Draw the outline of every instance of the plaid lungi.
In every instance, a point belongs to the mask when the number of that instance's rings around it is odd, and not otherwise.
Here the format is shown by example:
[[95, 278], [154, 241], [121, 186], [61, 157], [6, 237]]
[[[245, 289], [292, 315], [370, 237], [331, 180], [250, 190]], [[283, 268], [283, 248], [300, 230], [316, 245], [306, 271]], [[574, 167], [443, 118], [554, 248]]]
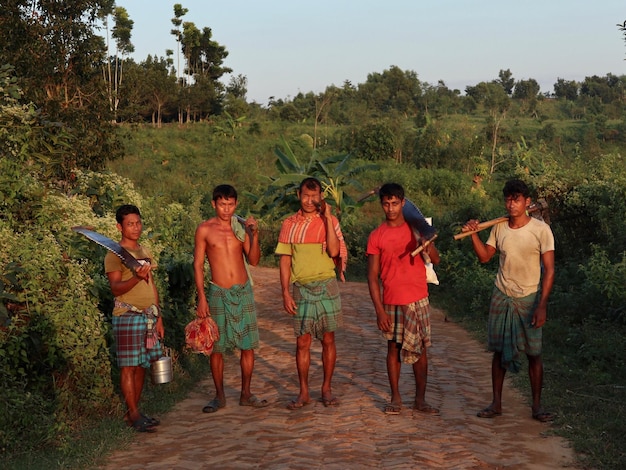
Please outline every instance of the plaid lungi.
[[293, 298], [297, 305], [297, 311], [293, 321], [295, 336], [299, 337], [305, 334], [310, 334], [322, 341], [325, 332], [333, 332], [343, 325], [343, 319], [341, 309], [341, 302], [337, 280], [333, 278], [304, 284], [294, 283]]
[[387, 332], [383, 332], [383, 336], [388, 340], [401, 345], [401, 350], [400, 354], [403, 363], [412, 364], [418, 361], [424, 349], [432, 346], [431, 339], [431, 331], [429, 298], [426, 297], [417, 301], [407, 305], [384, 305], [385, 309], [388, 315], [392, 316], [393, 324], [392, 330]]
[[145, 368], [149, 367], [151, 362], [158, 360], [162, 355], [160, 342], [152, 349], [146, 349], [146, 336], [148, 325], [146, 316], [142, 313], [138, 313], [130, 311], [118, 316], [113, 316], [112, 322], [116, 345], [117, 363], [119, 367], [140, 366]]
[[244, 350], [255, 349], [259, 347], [259, 338], [255, 305], [250, 280], [243, 285], [237, 284], [228, 289], [223, 288], [213, 283], [209, 283], [208, 294], [208, 301], [210, 314], [218, 326], [219, 334], [219, 340], [214, 343], [213, 353], [220, 353], [228, 352], [235, 349]]
[[541, 354], [542, 346], [542, 328], [536, 328], [531, 325], [533, 314], [540, 296], [539, 292], [520, 298], [510, 297], [501, 292], [498, 288], [494, 288], [491, 299], [488, 326], [488, 350], [501, 353], [501, 362], [502, 366], [512, 372], [519, 372], [521, 365], [520, 354], [524, 353], [530, 356], [537, 356]]

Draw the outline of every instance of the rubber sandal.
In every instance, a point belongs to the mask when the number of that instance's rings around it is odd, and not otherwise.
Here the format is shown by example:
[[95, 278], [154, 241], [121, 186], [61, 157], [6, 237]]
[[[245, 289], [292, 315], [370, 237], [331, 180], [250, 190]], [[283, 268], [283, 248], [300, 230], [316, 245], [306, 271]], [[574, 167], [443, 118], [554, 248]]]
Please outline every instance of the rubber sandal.
[[310, 401], [303, 402], [296, 399], [293, 399], [286, 407], [287, 409], [292, 411], [301, 409], [302, 408], [311, 403], [310, 402]]
[[337, 406], [340, 404], [339, 400], [335, 397], [326, 398], [322, 397], [320, 401], [321, 401], [324, 407]]
[[213, 413], [219, 410], [220, 409], [225, 407], [225, 401], [221, 401], [217, 398], [215, 398], [207, 404], [202, 410], [205, 413]]
[[142, 417], [138, 419], [132, 423], [132, 427], [135, 431], [140, 432], [142, 432], [153, 433], [157, 431], [153, 425], [144, 417], [142, 415]]
[[435, 408], [428, 404], [424, 404], [420, 407], [414, 406], [414, 408], [413, 409], [419, 412], [426, 414], [436, 415], [439, 414], [439, 409]]
[[532, 413], [532, 418], [542, 423], [550, 422], [554, 420], [556, 416], [554, 413], [543, 411], [545, 410], [540, 410]]
[[249, 406], [255, 408], [261, 408], [265, 407], [269, 405], [269, 402], [266, 400], [259, 400], [256, 396], [252, 395], [246, 400], [241, 400], [240, 398], [239, 405], [242, 406]]
[[147, 420], [150, 424], [152, 426], [159, 426], [160, 424], [160, 420], [157, 418], [152, 417], [145, 415], [142, 414], [141, 416]]
[[490, 406], [485, 408], [477, 413], [477, 417], [482, 418], [493, 418], [497, 416], [500, 416], [502, 413], [495, 410]]
[[391, 404], [386, 404], [383, 410], [385, 414], [390, 415], [399, 415], [402, 408], [402, 407], [403, 406], [390, 403]]

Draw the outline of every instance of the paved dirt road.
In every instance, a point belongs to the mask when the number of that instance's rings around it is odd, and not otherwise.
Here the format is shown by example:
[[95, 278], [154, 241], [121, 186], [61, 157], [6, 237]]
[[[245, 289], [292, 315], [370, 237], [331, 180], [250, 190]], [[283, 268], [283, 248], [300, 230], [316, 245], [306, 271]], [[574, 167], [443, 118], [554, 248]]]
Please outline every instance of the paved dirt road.
[[[164, 417], [157, 433], [137, 435], [131, 448], [115, 452], [105, 463], [106, 469], [359, 469], [368, 468], [413, 469], [439, 468], [454, 469], [551, 469], [572, 466], [574, 456], [566, 441], [549, 435], [549, 426], [532, 420], [526, 400], [505, 383], [504, 414], [493, 420], [476, 418], [475, 413], [490, 401], [490, 355], [459, 326], [444, 321], [443, 314], [435, 309], [432, 314], [433, 344], [431, 348], [427, 400], [442, 411], [440, 416], [426, 416], [411, 410], [414, 388], [411, 369], [403, 365], [401, 380], [404, 407], [400, 415], [386, 416], [381, 410], [390, 397], [385, 365], [386, 344], [376, 328], [366, 283], [348, 283], [341, 285], [345, 326], [337, 335], [338, 361], [333, 385], [335, 394], [341, 401], [340, 406], [325, 408], [318, 400], [297, 411], [288, 411], [285, 406], [298, 392], [294, 357], [295, 341], [290, 321], [283, 311], [277, 269], [256, 267], [252, 271], [261, 339], [253, 379], [253, 393], [271, 402], [267, 408], [255, 409], [238, 406], [240, 383], [238, 358], [227, 356], [225, 367], [227, 406], [213, 414], [202, 414], [202, 408], [215, 394], [210, 377]], [[322, 373], [319, 342], [312, 347], [310, 378], [313, 400], [319, 399]]]

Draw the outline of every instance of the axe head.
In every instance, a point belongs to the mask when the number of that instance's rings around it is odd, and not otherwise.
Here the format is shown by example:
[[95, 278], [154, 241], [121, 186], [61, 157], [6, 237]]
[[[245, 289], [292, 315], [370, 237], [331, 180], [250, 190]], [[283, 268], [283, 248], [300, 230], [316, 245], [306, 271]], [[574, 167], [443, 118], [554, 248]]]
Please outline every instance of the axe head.
[[548, 224], [550, 224], [550, 219], [547, 201], [542, 198], [528, 206], [527, 211], [531, 216]]

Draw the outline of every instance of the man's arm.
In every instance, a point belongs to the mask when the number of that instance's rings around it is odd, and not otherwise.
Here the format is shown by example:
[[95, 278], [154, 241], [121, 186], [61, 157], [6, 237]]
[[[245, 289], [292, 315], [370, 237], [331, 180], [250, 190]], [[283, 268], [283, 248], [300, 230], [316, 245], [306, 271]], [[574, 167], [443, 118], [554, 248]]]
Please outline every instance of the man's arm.
[[135, 287], [139, 282], [143, 281], [148, 282], [151, 275], [151, 268], [150, 264], [146, 264], [133, 271], [133, 276], [126, 281], [122, 281], [122, 271], [116, 271], [108, 272], [107, 275], [112, 292], [115, 297], [125, 294]]
[[370, 296], [374, 306], [377, 319], [377, 325], [380, 331], [388, 331], [391, 327], [391, 320], [384, 308], [382, 301], [379, 282], [380, 268], [380, 255], [368, 254], [368, 266], [367, 277]]
[[195, 237], [193, 269], [198, 301], [197, 306], [197, 316], [203, 318], [210, 314], [204, 288], [204, 267], [206, 252], [206, 236], [207, 228], [200, 225], [196, 230]]
[[541, 297], [533, 315], [531, 325], [536, 328], [540, 328], [545, 324], [547, 317], [547, 305], [549, 296], [553, 287], [555, 271], [554, 266], [554, 251], [549, 251], [541, 254], [541, 260], [543, 268], [541, 287]]
[[291, 294], [290, 289], [291, 285], [290, 281], [291, 271], [292, 256], [288, 255], [281, 255], [279, 260], [280, 276], [280, 280], [283, 299], [283, 305], [286, 312], [294, 316], [297, 312], [297, 306]]
[[324, 211], [320, 214], [325, 223], [326, 229], [326, 251], [330, 258], [334, 258], [340, 255], [340, 243], [337, 234], [333, 225], [333, 220], [332, 218], [330, 205], [326, 203], [324, 206]]
[[260, 246], [258, 232], [258, 226], [256, 220], [251, 216], [246, 221], [246, 238], [244, 242], [244, 251], [249, 264], [253, 266], [259, 265], [260, 257]]
[[[478, 258], [481, 263], [487, 263], [495, 254], [496, 250], [493, 246], [484, 244], [477, 233], [472, 233], [471, 238], [473, 248]], [[474, 231], [479, 229], [478, 225], [480, 221], [472, 219], [465, 224], [462, 229], [463, 232], [470, 231]]]

